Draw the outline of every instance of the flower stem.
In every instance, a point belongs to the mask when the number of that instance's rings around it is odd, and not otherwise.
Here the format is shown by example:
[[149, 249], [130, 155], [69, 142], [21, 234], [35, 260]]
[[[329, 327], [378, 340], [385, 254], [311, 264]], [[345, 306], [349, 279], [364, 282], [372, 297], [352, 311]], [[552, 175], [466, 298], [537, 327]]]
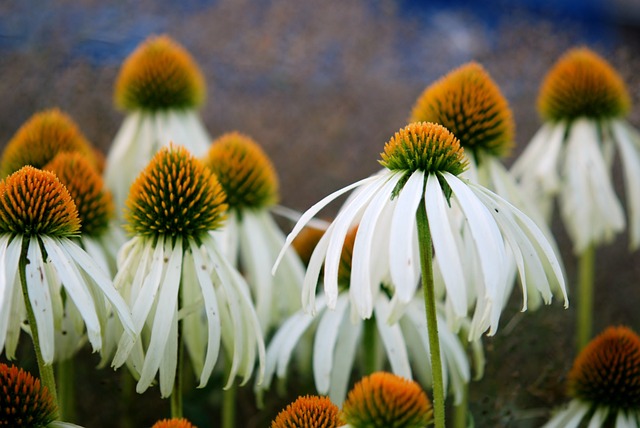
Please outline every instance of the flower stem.
[[363, 337], [364, 347], [364, 371], [363, 375], [367, 376], [374, 373], [376, 371], [377, 363], [376, 354], [377, 356], [376, 347], [376, 333], [375, 318], [372, 318], [364, 320], [364, 333]]
[[182, 324], [180, 321], [178, 337], [178, 350], [176, 372], [173, 391], [170, 398], [171, 404], [171, 414], [172, 418], [183, 418], [183, 364], [184, 344], [183, 336], [181, 333], [181, 328]]
[[468, 383], [463, 383], [463, 396], [462, 401], [454, 406], [453, 419], [453, 428], [467, 428], [468, 424], [468, 401], [469, 387]]
[[592, 335], [593, 296], [594, 264], [595, 252], [595, 248], [592, 244], [579, 256], [579, 279], [578, 302], [577, 339], [577, 348], [578, 352], [584, 348], [590, 340]]
[[[223, 389], [222, 401], [222, 424], [221, 428], [235, 428], [236, 404], [236, 400], [237, 386], [235, 380], [228, 389]], [[229, 361], [229, 365], [231, 365], [231, 361]]]
[[445, 428], [445, 398], [444, 393], [442, 367], [436, 312], [435, 291], [433, 275], [433, 262], [432, 245], [424, 198], [422, 198], [417, 213], [417, 223], [421, 270], [428, 332], [433, 383], [433, 399], [435, 426], [437, 428]]
[[53, 366], [45, 364], [41, 350], [37, 325], [33, 309], [29, 298], [26, 277], [26, 266], [28, 262], [27, 253], [29, 243], [27, 239], [23, 241], [19, 264], [19, 273], [25, 306], [37, 361], [40, 379], [43, 386], [46, 386], [54, 403], [58, 408], [58, 401]]
[[56, 372], [58, 381], [59, 415], [60, 419], [66, 422], [74, 422], [75, 418], [75, 374], [73, 357], [56, 363]]

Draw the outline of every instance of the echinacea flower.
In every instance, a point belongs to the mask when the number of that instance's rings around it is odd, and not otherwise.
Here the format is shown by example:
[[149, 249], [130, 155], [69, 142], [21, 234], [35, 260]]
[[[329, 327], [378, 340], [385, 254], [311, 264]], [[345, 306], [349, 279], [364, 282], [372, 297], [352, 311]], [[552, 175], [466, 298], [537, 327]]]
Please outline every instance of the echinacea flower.
[[[319, 242], [311, 258], [303, 286], [303, 308], [313, 313], [315, 309], [315, 288], [324, 262], [324, 288], [328, 308], [336, 308], [339, 293], [338, 274], [344, 240], [350, 228], [359, 223], [355, 240], [349, 291], [352, 305], [360, 317], [368, 319], [372, 315], [376, 295], [387, 276], [394, 287], [392, 314], [395, 305], [404, 306], [413, 299], [418, 285], [420, 263], [417, 251], [416, 211], [422, 202], [425, 206], [436, 257], [434, 261], [439, 268], [455, 315], [461, 319], [467, 315], [467, 284], [473, 277], [477, 296], [470, 334], [471, 339], [477, 338], [489, 327], [491, 334], [495, 333], [507, 289], [506, 250], [511, 251], [516, 261], [523, 289], [527, 289], [529, 282], [533, 283], [546, 303], [550, 302], [553, 290], [561, 290], [563, 298], [567, 301], [564, 280], [559, 263], [551, 246], [535, 223], [505, 200], [477, 184], [457, 177], [467, 166], [459, 141], [445, 128], [437, 124], [422, 122], [408, 125], [396, 133], [385, 146], [381, 162], [387, 169], [375, 175], [357, 182], [329, 195], [305, 212], [288, 237], [283, 252], [308, 221], [330, 202], [350, 190], [357, 189], [357, 193], [347, 202]], [[462, 213], [467, 225], [469, 246], [463, 248], [456, 238], [459, 234], [452, 224], [451, 213]], [[462, 265], [463, 258], [473, 262], [472, 267]]]
[[127, 336], [121, 338], [113, 363], [116, 368], [126, 362], [138, 379], [137, 390], [140, 394], [147, 389], [159, 371], [161, 396], [166, 397], [172, 394], [178, 361], [179, 349], [183, 340], [201, 387], [206, 384], [217, 360], [221, 341], [231, 361], [228, 386], [238, 373], [247, 381], [252, 374], [257, 355], [261, 374], [264, 358], [264, 347], [261, 330], [249, 294], [248, 287], [242, 277], [222, 254], [210, 232], [220, 228], [226, 216], [225, 195], [216, 177], [196, 158], [183, 147], [171, 145], [160, 150], [133, 184], [127, 204], [127, 226], [133, 237], [123, 246], [119, 255], [119, 269], [114, 282], [131, 306], [136, 336], [143, 336], [137, 341]]
[[237, 132], [230, 132], [219, 137], [212, 144], [205, 158], [205, 163], [217, 177], [226, 195], [229, 208], [229, 216], [225, 225], [216, 233], [216, 237], [227, 256], [236, 266], [240, 266], [253, 293], [257, 313], [264, 331], [277, 324], [282, 317], [290, 314], [300, 307], [300, 288], [304, 275], [303, 265], [294, 252], [290, 250], [285, 255], [281, 267], [275, 275], [271, 275], [271, 268], [286, 239], [268, 210], [278, 201], [278, 182], [275, 170], [270, 160], [260, 147], [252, 138]]
[[347, 424], [345, 427], [357, 428], [361, 427], [380, 428], [424, 428], [433, 422], [433, 410], [430, 402], [426, 394], [416, 382], [385, 372], [377, 372], [363, 378], [351, 389], [342, 408], [342, 415]]
[[57, 407], [46, 386], [42, 385], [39, 379], [35, 378], [29, 373], [18, 367], [0, 363], [0, 427], [9, 427], [50, 428], [76, 427], [76, 425], [57, 421], [58, 413]]
[[151, 428], [198, 428], [186, 419], [182, 418], [172, 418], [170, 419], [164, 419], [159, 421], [154, 424]]
[[[335, 310], [328, 310], [324, 296], [320, 295], [316, 302], [317, 313], [314, 317], [301, 310], [285, 320], [272, 339], [267, 347], [265, 377], [257, 389], [264, 390], [269, 388], [274, 374], [281, 378], [286, 377], [286, 371], [294, 351], [309, 330], [313, 330], [313, 372], [316, 389], [320, 394], [328, 394], [333, 402], [341, 404], [345, 398], [351, 373], [359, 365], [364, 373], [382, 370], [382, 365], [389, 361], [393, 374], [412, 379], [414, 369], [423, 384], [431, 384], [431, 370], [424, 363], [429, 360], [430, 350], [423, 302], [420, 297], [415, 297], [406, 308], [400, 319], [391, 323], [387, 322], [390, 316], [390, 301], [388, 295], [393, 288], [383, 284], [375, 299], [372, 319], [364, 320], [352, 316], [353, 309], [349, 299], [348, 287], [350, 281], [353, 246], [357, 229], [353, 228], [345, 239], [339, 271], [340, 292]], [[438, 320], [441, 343], [441, 359], [445, 366], [443, 372], [445, 388], [450, 384], [456, 403], [460, 401], [464, 385], [470, 378], [469, 363], [464, 349], [458, 337], [446, 327], [444, 317], [439, 312]], [[366, 367], [367, 363], [356, 365], [356, 357], [359, 352], [373, 359], [373, 367]], [[378, 358], [380, 341], [382, 345], [384, 358]]]
[[0, 177], [3, 178], [27, 165], [37, 168], [41, 168], [53, 159], [59, 152], [77, 152], [85, 156], [92, 166], [99, 170], [99, 161], [93, 148], [71, 118], [66, 114], [57, 109], [50, 109], [35, 114], [21, 126], [6, 146], [0, 160]]
[[135, 50], [126, 60], [122, 66], [115, 87], [115, 104], [128, 113], [113, 142], [107, 157], [105, 180], [113, 193], [117, 209], [122, 209], [131, 185], [135, 178], [160, 148], [166, 146], [172, 141], [184, 146], [196, 156], [202, 156], [209, 147], [210, 139], [197, 113], [197, 109], [204, 101], [206, 89], [204, 79], [197, 65], [187, 51], [170, 37], [165, 35], [150, 37]]
[[133, 329], [129, 310], [125, 302], [115, 289], [108, 275], [73, 239], [78, 236], [80, 225], [76, 207], [68, 191], [53, 173], [26, 166], [0, 182], [0, 304], [0, 346], [9, 358], [14, 358], [21, 325], [27, 318], [27, 304], [33, 309], [35, 325], [30, 323], [29, 331], [33, 334], [38, 333], [38, 344], [45, 364], [51, 364], [54, 357], [54, 332], [60, 328], [63, 315], [63, 294], [72, 301], [85, 325], [89, 341], [95, 351], [100, 350], [103, 343], [104, 321], [107, 317], [109, 304], [125, 329], [125, 335], [130, 335]]
[[568, 376], [568, 385], [569, 395], [573, 398], [566, 409], [558, 411], [544, 428], [576, 428], [580, 426], [599, 427], [632, 428], [640, 426], [640, 338], [630, 328], [622, 327], [610, 327], [590, 342], [577, 357]]
[[342, 426], [342, 422], [339, 409], [328, 397], [314, 396], [309, 395], [299, 397], [278, 414], [271, 424], [271, 428], [337, 428]]
[[626, 189], [630, 246], [635, 249], [640, 243], [640, 167], [640, 134], [623, 119], [630, 109], [630, 98], [624, 83], [619, 75], [605, 60], [587, 48], [572, 49], [561, 57], [548, 73], [542, 85], [538, 100], [538, 108], [544, 123], [510, 170], [518, 179], [526, 192], [533, 195], [550, 214], [553, 200], [557, 198], [564, 225], [573, 242], [575, 254], [581, 254], [589, 247], [611, 241], [616, 234], [624, 230], [626, 222], [622, 205], [614, 189], [611, 169], [615, 152], [619, 152]]

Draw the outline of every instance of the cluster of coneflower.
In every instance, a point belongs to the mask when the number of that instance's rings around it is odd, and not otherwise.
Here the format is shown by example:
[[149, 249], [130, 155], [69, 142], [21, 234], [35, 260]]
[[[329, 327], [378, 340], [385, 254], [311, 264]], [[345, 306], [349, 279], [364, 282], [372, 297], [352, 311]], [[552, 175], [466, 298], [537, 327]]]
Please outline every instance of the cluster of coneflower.
[[[278, 206], [278, 179], [271, 162], [255, 140], [237, 131], [211, 139], [197, 115], [205, 96], [205, 82], [190, 54], [167, 36], [149, 38], [124, 62], [116, 85], [115, 102], [128, 113], [106, 157], [95, 151], [69, 116], [55, 109], [37, 113], [17, 131], [0, 158], [0, 346], [8, 359], [14, 359], [21, 334], [33, 339], [40, 381], [14, 367], [0, 366], [0, 426], [73, 426], [73, 393], [70, 362], [87, 341], [101, 356], [101, 365], [126, 366], [136, 380], [138, 394], [158, 383], [161, 397], [170, 397], [171, 419], [160, 420], [154, 427], [192, 427], [183, 414], [184, 367], [191, 367], [202, 388], [217, 370], [225, 377], [221, 426], [235, 427], [235, 385], [253, 381], [257, 401], [263, 400], [275, 377], [285, 378], [291, 365], [300, 373], [312, 373], [317, 396], [300, 397], [277, 416], [271, 427], [445, 427], [445, 398], [451, 394], [456, 410], [450, 426], [465, 427], [473, 419], [465, 407], [471, 376], [482, 377], [484, 363], [481, 336], [498, 332], [501, 312], [517, 284], [521, 289], [523, 311], [551, 303], [554, 295], [569, 306], [563, 265], [548, 223], [556, 199], [580, 264], [577, 335], [579, 355], [569, 376], [570, 405], [555, 415], [547, 426], [601, 426], [632, 427], [640, 425], [640, 340], [629, 328], [611, 328], [591, 342], [594, 249], [628, 227], [633, 250], [640, 242], [640, 135], [623, 119], [631, 104], [624, 83], [610, 65], [587, 48], [573, 49], [559, 60], [543, 83], [538, 106], [545, 123], [510, 171], [501, 162], [514, 145], [514, 121], [506, 99], [481, 65], [469, 62], [424, 89], [408, 121], [381, 149], [381, 171], [329, 195], [302, 214]], [[616, 148], [624, 168], [627, 214], [613, 187], [611, 169]], [[332, 222], [314, 218], [327, 204], [351, 192]], [[292, 217], [296, 223], [286, 238], [272, 215]], [[365, 376], [354, 387], [353, 375]], [[422, 388], [432, 391], [431, 401]]]

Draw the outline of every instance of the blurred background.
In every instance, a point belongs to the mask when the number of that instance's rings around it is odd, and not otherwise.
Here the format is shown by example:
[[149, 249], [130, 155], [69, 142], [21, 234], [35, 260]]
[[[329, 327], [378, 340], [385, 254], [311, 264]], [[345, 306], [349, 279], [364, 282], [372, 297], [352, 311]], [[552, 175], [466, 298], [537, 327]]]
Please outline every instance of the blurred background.
[[[535, 106], [538, 88], [547, 70], [567, 48], [586, 44], [609, 61], [622, 75], [635, 103], [628, 121], [640, 128], [640, 1], [636, 0], [467, 0], [399, 1], [377, 0], [233, 0], [137, 1], [61, 0], [57, 1], [18, 0], [0, 2], [0, 149], [34, 112], [57, 106], [71, 115], [91, 142], [106, 152], [125, 115], [113, 107], [113, 86], [122, 60], [149, 35], [166, 33], [185, 46], [200, 66], [208, 84], [207, 102], [200, 113], [212, 137], [234, 129], [250, 135], [264, 147], [276, 166], [281, 183], [281, 204], [302, 211], [329, 193], [378, 170], [379, 153], [391, 135], [405, 125], [414, 101], [426, 86], [455, 67], [471, 60], [481, 62], [508, 98], [516, 120], [516, 148], [506, 163], [511, 163], [541, 125]], [[478, 427], [535, 427], [547, 420], [552, 408], [566, 401], [564, 379], [574, 359], [574, 310], [564, 310], [557, 302], [536, 312], [519, 313], [520, 296], [516, 295], [503, 316], [497, 337], [486, 339], [487, 364], [484, 379], [471, 384], [471, 409]], [[622, 235], [611, 245], [597, 250], [595, 333], [609, 325], [624, 324], [640, 330], [640, 256], [628, 253], [628, 239]], [[94, 370], [99, 358], [87, 352], [81, 355], [79, 424], [88, 427], [113, 426], [119, 414], [128, 411], [117, 397], [123, 394], [122, 376], [108, 369]], [[256, 410], [249, 388], [244, 388], [244, 406], [238, 426], [263, 427], [299, 392], [314, 392], [300, 385], [292, 385], [288, 395], [270, 397], [265, 410]], [[208, 388], [187, 398], [187, 416], [201, 427], [216, 426], [221, 379], [212, 379]], [[140, 397], [131, 397], [134, 426], [150, 426], [156, 419], [168, 416], [169, 404], [154, 387]], [[576, 263], [560, 223], [554, 224], [572, 292]], [[29, 364], [30, 349], [23, 354]]]

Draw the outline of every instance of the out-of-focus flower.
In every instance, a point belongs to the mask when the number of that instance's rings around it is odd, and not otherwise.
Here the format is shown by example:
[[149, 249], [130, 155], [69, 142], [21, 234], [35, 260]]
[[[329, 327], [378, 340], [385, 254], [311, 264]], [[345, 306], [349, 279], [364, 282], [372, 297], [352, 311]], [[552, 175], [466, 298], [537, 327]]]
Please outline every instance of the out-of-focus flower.
[[151, 428], [198, 428], [192, 424], [187, 419], [181, 418], [172, 418], [170, 419], [164, 419], [157, 422]]
[[210, 138], [198, 115], [197, 109], [204, 101], [206, 89], [204, 79], [195, 62], [184, 48], [167, 36], [151, 36], [135, 50], [126, 60], [122, 66], [115, 86], [115, 102], [118, 107], [126, 111], [127, 115], [113, 142], [107, 157], [105, 180], [113, 193], [117, 209], [122, 209], [129, 193], [129, 189], [135, 178], [160, 148], [166, 146], [172, 141], [185, 147], [196, 156], [203, 156], [209, 146]]

